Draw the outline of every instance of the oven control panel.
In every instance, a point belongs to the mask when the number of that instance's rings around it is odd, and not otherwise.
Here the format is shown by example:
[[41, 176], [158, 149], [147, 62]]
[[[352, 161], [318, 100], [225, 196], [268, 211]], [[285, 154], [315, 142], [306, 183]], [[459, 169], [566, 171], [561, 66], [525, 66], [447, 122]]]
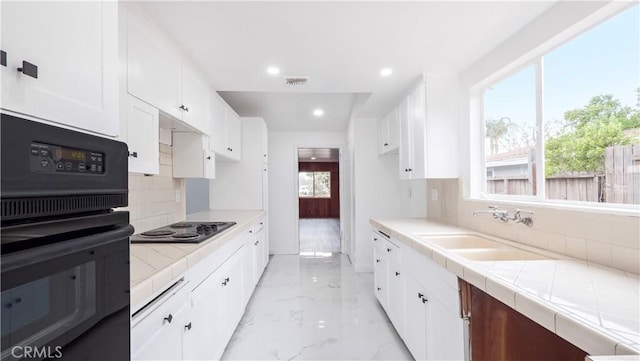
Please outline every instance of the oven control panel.
[[62, 146], [33, 142], [30, 144], [30, 162], [31, 170], [36, 172], [57, 173], [90, 174], [104, 174], [104, 154], [102, 153], [85, 150], [75, 149]]

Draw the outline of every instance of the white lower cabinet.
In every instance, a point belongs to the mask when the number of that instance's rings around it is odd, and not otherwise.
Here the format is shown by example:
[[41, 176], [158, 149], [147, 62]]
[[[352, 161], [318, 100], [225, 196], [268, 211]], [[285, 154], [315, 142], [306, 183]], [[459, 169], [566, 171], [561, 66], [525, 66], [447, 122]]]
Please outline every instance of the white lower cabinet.
[[372, 234], [374, 257], [374, 279], [376, 296], [387, 313], [392, 323], [416, 360], [465, 360], [464, 324], [460, 314], [460, 303], [457, 277], [436, 263], [409, 247], [386, 237], [375, 230]]
[[188, 310], [187, 291], [181, 283], [174, 290], [170, 290], [148, 305], [138, 314], [134, 314], [132, 321], [131, 339], [132, 345], [132, 360], [178, 360], [182, 358], [182, 338], [185, 315]]
[[[219, 360], [234, 332], [244, 312], [246, 304], [252, 293], [268, 260], [264, 255], [264, 248], [254, 247], [254, 243], [264, 234], [265, 219], [263, 217], [237, 237], [231, 240], [187, 271], [182, 279], [175, 283], [159, 296], [134, 313], [132, 320], [132, 360]], [[259, 270], [256, 278], [255, 269]]]

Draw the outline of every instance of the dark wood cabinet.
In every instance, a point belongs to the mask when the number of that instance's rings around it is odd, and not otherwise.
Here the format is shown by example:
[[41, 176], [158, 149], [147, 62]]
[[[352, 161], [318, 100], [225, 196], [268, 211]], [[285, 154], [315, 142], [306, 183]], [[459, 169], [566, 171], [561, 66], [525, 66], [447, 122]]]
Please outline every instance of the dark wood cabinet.
[[542, 360], [583, 361], [588, 354], [562, 338], [479, 289], [461, 280], [463, 309], [470, 314], [471, 357], [472, 361], [527, 360]]

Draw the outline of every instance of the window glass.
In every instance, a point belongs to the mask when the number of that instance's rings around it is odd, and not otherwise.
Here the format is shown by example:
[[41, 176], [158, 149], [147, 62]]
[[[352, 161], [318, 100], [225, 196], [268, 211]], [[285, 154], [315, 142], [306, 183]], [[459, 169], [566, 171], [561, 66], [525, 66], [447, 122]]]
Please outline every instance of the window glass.
[[495, 194], [536, 195], [535, 178], [536, 165], [535, 160], [535, 127], [536, 123], [535, 68], [530, 66], [485, 90], [484, 96], [485, 148], [486, 192]]
[[299, 197], [331, 198], [330, 180], [331, 176], [331, 172], [299, 172]]
[[632, 8], [584, 33], [544, 56], [544, 114], [546, 135], [545, 156], [546, 198], [553, 199], [614, 203], [640, 203], [640, 179], [638, 171], [640, 164], [640, 118], [638, 109], [639, 63], [639, 5]]

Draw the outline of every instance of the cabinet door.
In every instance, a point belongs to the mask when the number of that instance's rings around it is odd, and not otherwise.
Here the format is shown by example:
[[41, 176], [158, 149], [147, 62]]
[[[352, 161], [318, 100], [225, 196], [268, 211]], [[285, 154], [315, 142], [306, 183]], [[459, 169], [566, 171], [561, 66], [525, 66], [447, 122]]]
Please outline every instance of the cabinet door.
[[388, 137], [387, 137], [389, 145], [388, 147], [389, 151], [397, 150], [399, 146], [400, 137], [399, 110], [398, 108], [394, 108], [391, 112], [388, 117]]
[[421, 179], [426, 178], [426, 154], [427, 150], [426, 137], [426, 92], [424, 83], [420, 83], [420, 85], [411, 93], [409, 102], [410, 106], [409, 115], [411, 139], [411, 146], [410, 151], [412, 155], [412, 165], [410, 173], [412, 179]]
[[447, 307], [436, 297], [431, 297], [428, 302], [427, 311], [427, 341], [428, 345], [427, 352], [428, 358], [434, 360], [463, 360], [465, 355], [464, 348], [464, 340], [463, 321], [458, 313], [454, 313]]
[[206, 133], [209, 131], [208, 126], [208, 101], [207, 103], [208, 92], [206, 86], [201, 83], [196, 75], [186, 67], [183, 66], [182, 77], [182, 120], [196, 129]]
[[[109, 1], [59, 2], [3, 1], [1, 18], [2, 49], [7, 54], [7, 67], [0, 66], [2, 87], [1, 108], [63, 124], [111, 136], [119, 135], [118, 98], [118, 3]], [[23, 60], [37, 66], [37, 79], [17, 70], [23, 68]]]
[[217, 93], [213, 92], [209, 97], [210, 102], [209, 125], [210, 127], [209, 131], [210, 139], [210, 149], [218, 154], [226, 154], [227, 142], [227, 125], [226, 116], [228, 110], [223, 101]]
[[215, 359], [217, 354], [221, 354], [225, 346], [222, 336], [222, 331], [219, 316], [219, 310], [221, 306], [222, 290], [220, 286], [224, 278], [224, 269], [219, 269], [211, 274], [194, 289], [190, 296], [190, 306], [191, 308], [187, 322], [183, 323], [181, 330], [184, 334], [183, 351], [182, 358], [186, 360], [194, 360]]
[[148, 38], [134, 21], [129, 20], [127, 26], [127, 89], [128, 93], [144, 101], [177, 118], [181, 118], [180, 108], [180, 95], [181, 65], [179, 59], [170, 55], [156, 45]]
[[409, 98], [406, 96], [400, 104], [398, 109], [399, 115], [400, 142], [399, 147], [399, 165], [400, 179], [410, 179], [411, 177], [410, 169], [412, 169], [412, 148], [411, 125], [409, 117]]
[[424, 290], [410, 275], [406, 279], [406, 294], [405, 301], [406, 315], [405, 334], [403, 338], [407, 347], [413, 355], [415, 360], [427, 360], [427, 317], [426, 319], [427, 299]]
[[227, 142], [228, 146], [227, 151], [227, 156], [234, 160], [241, 160], [241, 150], [242, 127], [240, 118], [233, 111], [229, 110], [227, 114]]
[[159, 174], [159, 110], [131, 96], [127, 96], [128, 107], [126, 123], [127, 125], [127, 142], [129, 150], [129, 172], [133, 172], [149, 174]]
[[241, 257], [244, 252], [244, 248], [240, 248], [225, 264], [226, 271], [224, 279], [220, 283], [220, 305], [218, 317], [218, 322], [221, 328], [221, 334], [223, 345], [223, 350], [230, 339], [242, 315], [244, 309], [242, 302], [242, 268]]
[[242, 287], [243, 291], [242, 298], [242, 304], [246, 306], [255, 288], [257, 282], [256, 273], [257, 266], [256, 262], [258, 245], [257, 238], [254, 234], [247, 231], [244, 235], [245, 239], [244, 243], [245, 245], [242, 258]]
[[269, 196], [268, 178], [269, 178], [268, 166], [265, 162], [262, 165], [262, 209], [264, 210], [268, 210], [269, 199], [268, 194]]
[[161, 305], [155, 310], [148, 315], [139, 323], [134, 326], [131, 331], [132, 355], [132, 360], [177, 360], [182, 359], [182, 336], [186, 312], [188, 307], [186, 297], [178, 296], [171, 296], [171, 298]]
[[389, 135], [388, 128], [389, 122], [389, 118], [386, 116], [378, 120], [377, 128], [378, 132], [378, 154], [385, 154], [389, 146], [388, 135]]
[[211, 151], [208, 149], [203, 149], [203, 178], [211, 179], [215, 179], [215, 153]]
[[387, 287], [387, 279], [386, 254], [377, 247], [374, 247], [374, 284], [376, 297], [384, 309], [388, 312]]
[[399, 264], [388, 259], [387, 264], [388, 304], [388, 313], [391, 320], [398, 333], [403, 338], [405, 334], [404, 328], [405, 320], [405, 278], [403, 273]]

